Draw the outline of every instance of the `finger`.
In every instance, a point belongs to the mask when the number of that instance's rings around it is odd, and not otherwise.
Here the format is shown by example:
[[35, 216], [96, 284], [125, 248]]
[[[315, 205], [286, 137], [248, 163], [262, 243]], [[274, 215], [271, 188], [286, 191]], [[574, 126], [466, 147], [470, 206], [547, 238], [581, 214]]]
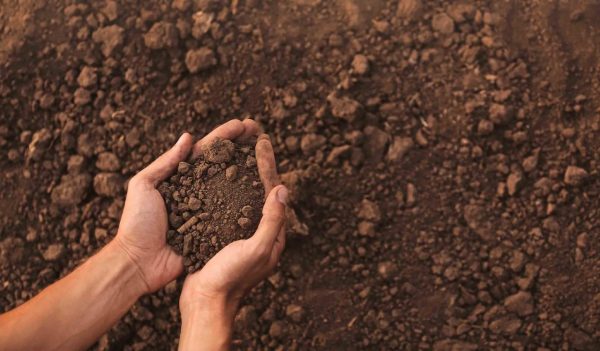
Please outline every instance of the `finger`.
[[232, 140], [244, 134], [245, 127], [242, 121], [235, 119], [227, 122], [221, 125], [208, 134], [194, 145], [192, 153], [192, 158], [194, 159], [198, 157], [202, 152], [202, 148], [216, 138], [227, 139]]
[[286, 237], [285, 223], [283, 227], [280, 231], [275, 241], [272, 252], [271, 253], [271, 264], [274, 268], [275, 267], [280, 258], [281, 255], [285, 247]]
[[170, 176], [176, 169], [179, 163], [187, 158], [192, 146], [192, 136], [188, 133], [184, 133], [172, 148], [160, 156], [153, 162], [139, 173], [140, 178], [149, 181], [156, 186], [160, 182]]
[[238, 140], [243, 141], [247, 141], [252, 139], [258, 137], [261, 132], [261, 129], [259, 124], [255, 121], [249, 118], [242, 121], [242, 122], [244, 126], [244, 131], [242, 135], [238, 137]]
[[259, 136], [256, 146], [256, 156], [259, 175], [265, 189], [265, 194], [269, 194], [273, 188], [282, 183], [277, 172], [275, 158], [272, 146], [268, 134], [263, 134]]
[[285, 211], [288, 194], [288, 190], [285, 186], [281, 185], [271, 191], [268, 196], [263, 207], [263, 216], [254, 235], [249, 240], [253, 241], [258, 245], [266, 247], [269, 250], [271, 250], [279, 234], [283, 228], [285, 223]]

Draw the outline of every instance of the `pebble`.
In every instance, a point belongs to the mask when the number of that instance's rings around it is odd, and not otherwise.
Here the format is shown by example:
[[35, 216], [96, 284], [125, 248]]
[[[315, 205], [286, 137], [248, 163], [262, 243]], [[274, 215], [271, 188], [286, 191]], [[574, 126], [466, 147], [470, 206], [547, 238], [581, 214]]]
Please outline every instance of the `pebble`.
[[177, 46], [179, 36], [177, 28], [171, 22], [161, 21], [154, 24], [146, 34], [144, 34], [144, 42], [147, 47], [154, 50], [169, 48]]
[[582, 184], [589, 176], [588, 172], [584, 169], [576, 166], [567, 166], [564, 176], [564, 182], [568, 185], [574, 186], [578, 186]]
[[359, 75], [363, 75], [367, 73], [369, 69], [369, 62], [368, 58], [364, 55], [360, 54], [356, 54], [353, 59], [352, 64], [353, 71]]
[[508, 311], [515, 313], [522, 317], [527, 316], [533, 313], [534, 309], [532, 295], [528, 292], [524, 291], [520, 291], [508, 297], [504, 301], [504, 305]]
[[92, 39], [97, 43], [101, 44], [101, 51], [105, 57], [110, 57], [115, 50], [123, 44], [123, 37], [124, 29], [117, 25], [110, 25], [112, 26], [103, 27], [96, 30], [92, 35]]
[[455, 25], [453, 19], [445, 13], [439, 13], [434, 15], [432, 19], [432, 28], [436, 31], [443, 34], [448, 34], [453, 33], [455, 29]]
[[102, 171], [114, 172], [119, 170], [121, 168], [121, 164], [119, 159], [114, 153], [108, 152], [101, 152], [98, 156], [96, 163], [96, 167]]
[[388, 150], [386, 157], [388, 161], [392, 162], [396, 162], [401, 161], [408, 152], [412, 149], [414, 145], [414, 140], [410, 137], [394, 137], [392, 142]]
[[118, 197], [122, 193], [124, 181], [121, 175], [114, 173], [107, 172], [103, 172], [97, 174], [94, 178], [93, 182], [93, 186], [95, 191], [98, 195], [109, 197]]
[[213, 51], [213, 50], [207, 47], [200, 47], [202, 48], [189, 50], [186, 55], [185, 60], [186, 67], [188, 68], [189, 72], [193, 74], [202, 71], [209, 69], [217, 64], [217, 60]]
[[362, 219], [377, 223], [381, 220], [381, 212], [378, 205], [374, 202], [367, 199], [363, 199], [360, 204], [358, 214], [358, 218]]
[[65, 246], [62, 244], [52, 244], [48, 246], [48, 247], [42, 254], [43, 258], [47, 261], [54, 261], [58, 260], [63, 257], [64, 253], [65, 255], [66, 250]]

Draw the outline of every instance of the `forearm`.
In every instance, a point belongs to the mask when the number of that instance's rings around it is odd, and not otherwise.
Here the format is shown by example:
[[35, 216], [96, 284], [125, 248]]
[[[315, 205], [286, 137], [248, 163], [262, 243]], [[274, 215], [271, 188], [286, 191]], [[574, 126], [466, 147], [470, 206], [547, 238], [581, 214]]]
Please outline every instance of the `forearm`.
[[113, 241], [69, 275], [48, 287], [35, 297], [21, 306], [5, 314], [0, 317], [0, 344], [5, 350], [38, 349], [58, 349], [63, 350], [83, 349], [89, 346], [111, 327], [131, 306], [144, 292], [146, 288], [136, 267], [122, 250]]
[[216, 299], [208, 300], [202, 299], [189, 306], [181, 307], [182, 321], [182, 325], [179, 346], [179, 351], [205, 351], [228, 350], [231, 340], [232, 326], [238, 304], [230, 302], [225, 299]]

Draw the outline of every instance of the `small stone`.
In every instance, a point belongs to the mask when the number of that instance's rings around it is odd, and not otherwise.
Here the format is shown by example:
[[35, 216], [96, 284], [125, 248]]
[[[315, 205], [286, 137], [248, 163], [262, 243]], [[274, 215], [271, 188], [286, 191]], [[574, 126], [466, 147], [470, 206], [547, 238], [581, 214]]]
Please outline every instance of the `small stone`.
[[362, 114], [362, 105], [357, 101], [347, 97], [343, 97], [339, 98], [336, 94], [332, 93], [327, 98], [328, 102], [330, 103], [332, 115], [335, 117], [343, 119], [349, 122], [353, 122], [354, 120]]
[[532, 314], [534, 309], [532, 295], [528, 292], [520, 291], [508, 297], [504, 300], [504, 305], [508, 311], [515, 313], [522, 317]]
[[192, 17], [193, 21], [192, 32], [192, 36], [197, 39], [201, 39], [203, 35], [207, 33], [210, 29], [214, 16], [212, 13], [208, 13], [201, 11], [197, 11]]
[[179, 162], [177, 171], [179, 175], [180, 174], [187, 174], [191, 168], [191, 166], [189, 163], [185, 162], [181, 161], [183, 162]]
[[117, 171], [121, 168], [121, 164], [119, 159], [114, 153], [108, 152], [101, 152], [98, 156], [96, 163], [97, 168], [103, 171], [113, 172]]
[[506, 123], [512, 119], [512, 110], [508, 108], [504, 105], [495, 103], [492, 103], [489, 108], [489, 117], [492, 122], [497, 125], [501, 125]]
[[408, 19], [408, 20], [415, 19], [420, 12], [423, 6], [422, 4], [422, 0], [399, 0], [398, 3], [396, 14], [399, 18]]
[[92, 180], [90, 174], [69, 174], [61, 177], [61, 183], [52, 190], [51, 197], [52, 203], [62, 207], [65, 207], [77, 205], [82, 202], [86, 195], [91, 184]]
[[363, 75], [367, 73], [369, 69], [369, 62], [368, 58], [364, 55], [360, 54], [358, 54], [354, 56], [352, 63], [352, 67], [355, 73], [359, 75]]
[[298, 305], [292, 304], [291, 304], [286, 307], [286, 316], [296, 323], [301, 322], [304, 316], [304, 311], [303, 307]]
[[216, 65], [217, 61], [213, 51], [207, 47], [201, 47], [203, 48], [189, 50], [186, 55], [185, 60], [186, 66], [192, 74], [205, 70]]
[[506, 182], [509, 196], [514, 196], [518, 191], [520, 189], [520, 185], [523, 179], [522, 173], [518, 172], [512, 172], [508, 177]]
[[144, 34], [144, 42], [147, 47], [154, 50], [175, 47], [178, 43], [178, 31], [176, 27], [171, 23], [165, 21], [161, 21], [154, 24], [146, 34]]
[[238, 222], [239, 226], [243, 229], [250, 229], [252, 226], [252, 221], [248, 218], [244, 217], [240, 217], [238, 220]]
[[37, 161], [41, 160], [44, 154], [52, 139], [52, 134], [49, 129], [43, 128], [33, 134], [31, 141], [28, 146], [27, 151], [27, 159]]
[[326, 142], [326, 138], [321, 135], [313, 133], [308, 133], [310, 134], [306, 134], [302, 137], [300, 145], [301, 149], [305, 155], [311, 155], [323, 146]]
[[480, 121], [478, 125], [477, 130], [478, 135], [482, 136], [486, 136], [492, 133], [494, 129], [494, 125], [490, 120], [484, 119]]
[[97, 76], [96, 69], [92, 67], [86, 66], [81, 70], [77, 80], [80, 87], [85, 88], [91, 87], [95, 85], [97, 82]]
[[401, 161], [408, 152], [413, 148], [414, 144], [412, 137], [394, 137], [393, 141], [390, 146], [388, 150], [387, 156], [387, 160], [391, 162], [396, 162]]
[[568, 166], [564, 175], [564, 182], [568, 185], [574, 186], [578, 186], [582, 184], [589, 176], [588, 172], [584, 169], [576, 166]]
[[376, 223], [381, 220], [381, 212], [378, 205], [374, 202], [364, 198], [361, 202], [358, 213], [358, 218], [368, 220]]
[[120, 174], [114, 173], [102, 172], [104, 173], [98, 173], [94, 178], [93, 184], [95, 192], [99, 195], [110, 197], [116, 197], [120, 195], [123, 190], [123, 185], [124, 181]]
[[398, 271], [398, 267], [396, 263], [389, 261], [379, 262], [377, 269], [378, 273], [382, 278], [387, 279], [392, 278]]
[[91, 100], [91, 92], [86, 89], [82, 88], [78, 88], [74, 93], [74, 102], [76, 105], [83, 106], [88, 104]]
[[247, 206], [242, 207], [241, 212], [245, 217], [252, 217], [254, 210], [252, 206], [246, 205]]
[[64, 253], [65, 255], [66, 250], [65, 246], [62, 244], [52, 244], [48, 246], [48, 247], [42, 254], [43, 258], [47, 261], [54, 261], [58, 260], [63, 257]]
[[179, 11], [183, 12], [187, 11], [190, 7], [192, 3], [191, 0], [173, 0], [171, 4], [172, 8], [176, 9]]
[[278, 339], [284, 336], [285, 330], [285, 323], [281, 321], [274, 321], [271, 325], [269, 329], [269, 335], [273, 338]]
[[195, 197], [190, 197], [188, 201], [188, 206], [190, 210], [194, 211], [198, 211], [202, 206], [202, 201]]
[[123, 37], [124, 29], [117, 25], [110, 25], [112, 26], [102, 27], [95, 31], [92, 35], [92, 39], [97, 43], [101, 44], [101, 51], [105, 57], [110, 57], [115, 49], [119, 47], [123, 44]]
[[225, 163], [230, 161], [235, 151], [235, 145], [230, 140], [218, 138], [215, 138], [203, 150], [204, 159], [210, 162], [215, 163]]
[[237, 165], [230, 165], [226, 170], [226, 178], [228, 181], [232, 181], [236, 179], [238, 173], [238, 169]]
[[375, 224], [371, 222], [367, 221], [361, 221], [358, 225], [358, 233], [363, 236], [375, 236]]
[[434, 15], [432, 19], [432, 28], [436, 31], [443, 34], [448, 34], [453, 33], [455, 29], [455, 25], [453, 19], [445, 13], [439, 13]]

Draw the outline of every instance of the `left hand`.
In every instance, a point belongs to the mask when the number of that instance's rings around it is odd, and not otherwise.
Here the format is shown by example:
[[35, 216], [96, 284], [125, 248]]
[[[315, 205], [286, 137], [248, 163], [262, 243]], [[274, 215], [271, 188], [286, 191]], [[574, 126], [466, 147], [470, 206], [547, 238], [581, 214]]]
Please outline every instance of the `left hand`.
[[173, 147], [136, 175], [130, 180], [122, 216], [118, 231], [113, 243], [124, 252], [136, 266], [142, 280], [146, 287], [148, 292], [156, 291], [177, 277], [183, 270], [183, 258], [175, 253], [166, 243], [166, 233], [168, 229], [168, 218], [164, 200], [156, 188], [164, 180], [173, 174], [178, 166], [179, 162], [186, 160], [191, 152], [193, 157], [197, 157], [200, 153], [203, 146], [216, 137], [227, 139], [243, 139], [258, 135], [260, 128], [255, 121], [248, 119], [243, 121], [232, 120], [218, 127], [194, 145], [190, 133], [184, 133]]

